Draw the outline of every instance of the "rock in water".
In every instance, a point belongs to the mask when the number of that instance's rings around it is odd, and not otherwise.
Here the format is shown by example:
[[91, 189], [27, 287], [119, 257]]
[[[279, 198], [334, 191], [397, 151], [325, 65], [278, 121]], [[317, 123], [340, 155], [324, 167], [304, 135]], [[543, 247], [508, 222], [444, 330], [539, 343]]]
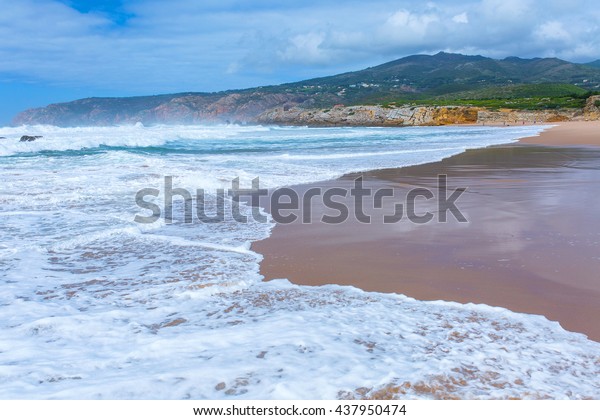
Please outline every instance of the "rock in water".
[[37, 140], [35, 139], [43, 138], [43, 136], [32, 136], [24, 135], [20, 138], [20, 142], [29, 142]]
[[0, 137], [0, 139], [6, 139], [6, 137]]

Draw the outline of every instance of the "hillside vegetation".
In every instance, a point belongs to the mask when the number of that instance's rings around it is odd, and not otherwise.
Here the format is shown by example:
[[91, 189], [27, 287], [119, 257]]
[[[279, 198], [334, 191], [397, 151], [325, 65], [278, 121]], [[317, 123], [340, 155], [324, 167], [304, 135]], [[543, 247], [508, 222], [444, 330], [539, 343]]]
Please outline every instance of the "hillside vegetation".
[[596, 68], [592, 62], [586, 65], [572, 63], [555, 58], [542, 58], [524, 59], [514, 57], [498, 60], [480, 56], [469, 56], [442, 52], [434, 55], [414, 55], [362, 70], [286, 84], [212, 93], [189, 93], [129, 98], [90, 98], [26, 111], [15, 117], [14, 124], [94, 125], [127, 123], [140, 121], [146, 123], [255, 122], [259, 115], [277, 108], [319, 109], [341, 105], [349, 106], [374, 104], [392, 107], [403, 105], [457, 105], [484, 107], [492, 109], [547, 110], [562, 108], [574, 109], [583, 107], [587, 97], [600, 89], [600, 68]]

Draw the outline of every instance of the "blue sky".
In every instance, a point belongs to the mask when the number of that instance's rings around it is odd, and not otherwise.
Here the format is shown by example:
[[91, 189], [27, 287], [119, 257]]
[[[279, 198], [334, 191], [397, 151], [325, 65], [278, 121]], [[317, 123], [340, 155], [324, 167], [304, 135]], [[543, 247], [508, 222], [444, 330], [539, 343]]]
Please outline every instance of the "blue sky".
[[513, 55], [524, 57], [554, 56], [578, 62], [587, 62], [600, 58], [600, 9], [594, 0], [555, 1], [513, 0], [494, 0], [427, 2], [376, 0], [367, 1], [201, 0], [0, 0], [0, 124], [6, 124], [17, 112], [26, 108], [91, 96], [124, 96], [189, 91], [212, 91], [280, 83], [359, 69], [415, 53], [435, 53], [441, 50], [501, 58]]

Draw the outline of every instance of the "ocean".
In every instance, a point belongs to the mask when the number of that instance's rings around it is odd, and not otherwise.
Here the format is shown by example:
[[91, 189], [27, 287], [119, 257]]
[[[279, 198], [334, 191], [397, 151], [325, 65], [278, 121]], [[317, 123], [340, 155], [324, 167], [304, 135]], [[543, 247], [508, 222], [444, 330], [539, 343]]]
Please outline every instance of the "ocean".
[[[231, 200], [225, 195], [225, 218], [218, 223], [184, 222], [182, 201], [175, 201], [173, 222], [161, 217], [153, 223], [135, 223], [135, 216], [149, 214], [136, 203], [136, 194], [143, 189], [163, 190], [165, 177], [172, 177], [173, 186], [191, 191], [204, 190], [207, 214], [217, 207], [219, 189], [227, 190], [236, 177], [244, 189], [258, 176], [261, 188], [276, 188], [336, 178], [346, 173], [434, 162], [470, 149], [505, 143], [537, 134], [545, 127], [480, 127], [330, 128], [239, 126], [137, 126], [64, 128], [37, 126], [0, 128], [0, 172], [0, 398], [117, 399], [220, 399], [224, 398], [283, 399], [355, 398], [386, 390], [404, 398], [599, 398], [600, 345], [577, 333], [568, 332], [542, 316], [522, 314], [484, 305], [420, 301], [401, 295], [369, 293], [347, 286], [298, 287], [285, 279], [264, 282], [259, 272], [260, 255], [251, 250], [252, 242], [268, 237], [274, 224], [267, 213], [263, 222], [250, 217], [245, 224], [231, 218]], [[33, 142], [18, 142], [23, 134], [44, 136]], [[240, 214], [251, 216], [252, 208], [241, 202]], [[152, 202], [161, 206], [162, 193]]]

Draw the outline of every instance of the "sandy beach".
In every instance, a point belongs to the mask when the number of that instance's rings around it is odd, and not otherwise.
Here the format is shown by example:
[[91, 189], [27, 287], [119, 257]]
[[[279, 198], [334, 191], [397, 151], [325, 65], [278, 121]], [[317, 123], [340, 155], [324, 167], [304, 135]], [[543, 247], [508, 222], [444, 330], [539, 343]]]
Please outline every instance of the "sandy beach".
[[[365, 290], [400, 293], [417, 299], [482, 303], [524, 313], [539, 314], [560, 323], [563, 328], [585, 334], [591, 339], [600, 341], [600, 280], [600, 224], [598, 188], [600, 181], [600, 149], [592, 146], [600, 146], [600, 122], [571, 122], [559, 124], [536, 137], [523, 139], [518, 143], [468, 151], [440, 162], [404, 168], [373, 171], [361, 174], [349, 174], [337, 180], [294, 188], [300, 193], [313, 186], [351, 188], [356, 177], [362, 174], [365, 187], [394, 189], [394, 199], [384, 200], [382, 208], [374, 208], [372, 200], [364, 199], [365, 213], [372, 215], [372, 223], [366, 224], [351, 218], [342, 224], [328, 224], [317, 221], [310, 224], [294, 223], [276, 226], [271, 237], [253, 245], [253, 249], [264, 255], [260, 270], [266, 279], [287, 278], [291, 281], [309, 285], [336, 284], [351, 285]], [[437, 174], [448, 174], [447, 196], [456, 188], [467, 188], [456, 204], [469, 222], [461, 224], [449, 213], [447, 223], [416, 224], [405, 218], [394, 224], [384, 224], [381, 216], [393, 213], [395, 203], [403, 200], [411, 189], [425, 186], [439, 195]], [[313, 220], [319, 220], [323, 214], [337, 214], [319, 201], [312, 201]], [[429, 211], [438, 215], [432, 199], [418, 201], [417, 214]], [[337, 199], [353, 209], [352, 198]]]
[[570, 121], [568, 122], [562, 122], [543, 132], [540, 136], [534, 137], [524, 138], [519, 141], [522, 143], [555, 146], [600, 146], [600, 121]]

